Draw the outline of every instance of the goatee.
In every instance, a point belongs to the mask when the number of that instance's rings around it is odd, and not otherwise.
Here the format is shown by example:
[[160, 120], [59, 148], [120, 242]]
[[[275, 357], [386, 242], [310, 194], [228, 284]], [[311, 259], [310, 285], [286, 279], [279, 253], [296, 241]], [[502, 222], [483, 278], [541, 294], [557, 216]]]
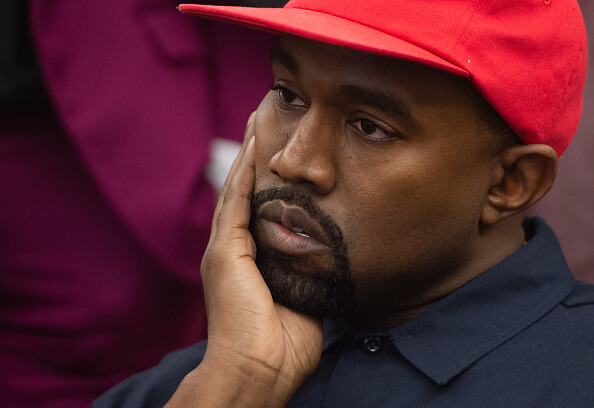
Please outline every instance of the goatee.
[[[320, 318], [339, 318], [349, 314], [355, 306], [354, 285], [342, 232], [329, 215], [325, 214], [310, 196], [296, 189], [284, 187], [278, 187], [260, 191], [254, 195], [252, 201], [250, 230], [257, 246], [256, 263], [276, 302], [296, 311]], [[256, 224], [258, 208], [265, 202], [279, 200], [291, 205], [299, 206], [323, 228], [329, 238], [334, 263], [328, 266], [328, 270], [304, 273], [299, 271], [300, 257], [284, 253], [263, 243], [259, 238]]]

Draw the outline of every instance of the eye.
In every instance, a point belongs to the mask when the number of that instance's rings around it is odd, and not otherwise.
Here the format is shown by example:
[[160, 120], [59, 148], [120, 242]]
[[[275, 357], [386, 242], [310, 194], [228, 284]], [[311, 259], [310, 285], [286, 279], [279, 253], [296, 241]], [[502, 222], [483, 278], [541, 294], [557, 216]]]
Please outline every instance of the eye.
[[394, 138], [398, 136], [396, 133], [385, 130], [381, 127], [375, 123], [367, 119], [360, 119], [351, 122], [353, 126], [361, 132], [367, 137], [374, 140], [386, 140]]
[[278, 97], [281, 102], [288, 105], [299, 106], [306, 106], [305, 102], [299, 98], [296, 94], [288, 89], [281, 86], [277, 84], [274, 84], [271, 89], [276, 91]]

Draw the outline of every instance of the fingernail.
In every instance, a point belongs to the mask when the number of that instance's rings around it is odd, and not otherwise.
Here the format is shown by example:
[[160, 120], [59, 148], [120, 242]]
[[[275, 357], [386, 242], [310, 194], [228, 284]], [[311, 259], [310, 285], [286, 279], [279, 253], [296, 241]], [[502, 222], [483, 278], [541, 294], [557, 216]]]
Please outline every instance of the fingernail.
[[250, 125], [253, 121], [256, 113], [255, 111], [251, 113], [248, 119], [248, 120], [247, 124]]

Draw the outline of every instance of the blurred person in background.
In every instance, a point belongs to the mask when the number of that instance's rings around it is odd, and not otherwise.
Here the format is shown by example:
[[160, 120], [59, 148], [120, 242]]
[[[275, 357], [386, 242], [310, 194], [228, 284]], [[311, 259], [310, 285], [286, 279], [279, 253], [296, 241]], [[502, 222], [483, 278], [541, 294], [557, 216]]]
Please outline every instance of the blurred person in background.
[[[176, 9], [177, 2], [168, 0], [127, 0], [92, 2], [3, 0], [0, 4], [0, 368], [0, 407], [87, 407], [96, 396], [131, 374], [155, 364], [167, 352], [205, 338], [206, 328], [199, 264], [208, 239], [214, 198], [212, 183], [224, 176], [226, 165], [210, 156], [220, 158], [236, 151], [232, 144], [214, 138], [241, 139], [246, 118], [270, 82], [268, 65], [269, 39], [268, 35], [238, 28], [234, 34], [215, 23], [184, 18]], [[238, 37], [251, 44], [249, 50]]]

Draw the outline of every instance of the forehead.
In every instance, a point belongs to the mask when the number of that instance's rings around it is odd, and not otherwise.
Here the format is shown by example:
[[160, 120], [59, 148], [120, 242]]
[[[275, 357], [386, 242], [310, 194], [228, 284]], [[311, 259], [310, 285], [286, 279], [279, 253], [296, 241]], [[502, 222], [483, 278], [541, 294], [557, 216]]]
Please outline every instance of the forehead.
[[473, 99], [468, 96], [478, 94], [471, 83], [466, 79], [415, 63], [367, 53], [289, 35], [283, 35], [271, 53], [271, 59], [275, 73], [288, 71], [293, 76], [300, 80], [302, 86], [320, 92], [326, 91], [329, 95], [349, 87], [371, 90], [400, 102], [420, 118], [424, 113], [432, 115], [432, 108], [472, 114]]
[[[368, 103], [370, 97], [380, 97], [387, 102], [376, 105], [397, 107], [385, 113], [396, 112], [398, 117], [414, 119], [410, 123], [425, 136], [453, 137], [455, 133], [474, 133], [478, 127], [483, 125], [476, 107], [476, 100], [482, 98], [467, 79], [415, 63], [367, 53], [293, 36], [286, 35], [281, 37], [271, 54], [272, 65], [277, 80], [287, 76], [314, 99], [318, 96], [320, 103], [348, 109], [349, 104]], [[344, 92], [345, 89], [356, 89], [364, 92]], [[358, 98], [362, 95], [368, 97]]]
[[[280, 64], [292, 70], [297, 74], [306, 74], [310, 76], [330, 74], [336, 82], [353, 81], [352, 75], [357, 75], [356, 82], [376, 87], [388, 87], [398, 85], [402, 87], [407, 84], [411, 84], [411, 88], [422, 90], [429, 90], [433, 95], [436, 91], [463, 94], [474, 87], [466, 79], [419, 64], [397, 59], [363, 52], [290, 35], [283, 35], [274, 48], [271, 55], [273, 64]], [[326, 83], [329, 78], [325, 77]]]

